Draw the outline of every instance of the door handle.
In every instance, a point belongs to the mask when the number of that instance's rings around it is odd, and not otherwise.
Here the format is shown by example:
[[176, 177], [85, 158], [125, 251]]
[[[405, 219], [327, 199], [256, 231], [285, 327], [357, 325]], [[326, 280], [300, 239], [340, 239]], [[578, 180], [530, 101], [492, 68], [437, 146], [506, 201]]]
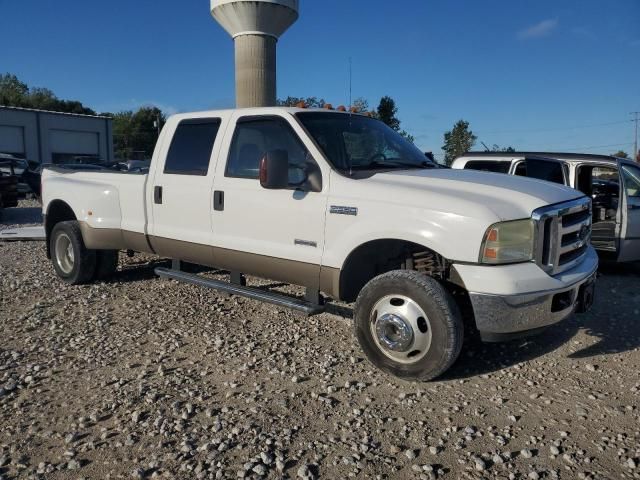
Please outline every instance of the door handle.
[[162, 186], [155, 186], [154, 189], [154, 203], [157, 204], [163, 204], [162, 200], [163, 188]]
[[217, 211], [223, 211], [224, 209], [224, 192], [222, 191], [214, 191], [213, 204], [214, 202], [214, 210]]

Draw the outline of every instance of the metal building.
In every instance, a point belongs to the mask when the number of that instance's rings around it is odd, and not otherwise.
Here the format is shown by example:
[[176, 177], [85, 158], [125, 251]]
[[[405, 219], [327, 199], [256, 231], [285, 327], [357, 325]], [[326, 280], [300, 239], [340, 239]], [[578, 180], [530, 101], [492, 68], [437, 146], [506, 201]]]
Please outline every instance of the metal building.
[[61, 113], [23, 108], [0, 106], [0, 154], [8, 154], [40, 163], [79, 163], [112, 162], [113, 156], [112, 119], [108, 117]]

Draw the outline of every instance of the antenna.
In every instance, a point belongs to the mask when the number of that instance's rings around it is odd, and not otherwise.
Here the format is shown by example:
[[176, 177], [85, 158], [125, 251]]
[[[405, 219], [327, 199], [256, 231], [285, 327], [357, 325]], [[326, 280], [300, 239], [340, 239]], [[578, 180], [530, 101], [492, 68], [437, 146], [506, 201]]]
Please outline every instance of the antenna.
[[[353, 113], [352, 108], [352, 57], [349, 57], [349, 110], [348, 108], [349, 114], [349, 126], [351, 129], [351, 122]], [[349, 157], [349, 176], [353, 175], [352, 163]]]
[[635, 124], [635, 132], [634, 151], [632, 157], [633, 161], [638, 161], [639, 152], [638, 149], [638, 123], [639, 119], [638, 114], [639, 116], [640, 112], [635, 111], [637, 112], [631, 112], [630, 114], [635, 116], [634, 120]]
[[490, 152], [491, 151], [489, 147], [482, 141], [480, 142], [484, 147], [486, 152]]
[[349, 57], [349, 107], [351, 110], [352, 104], [352, 57]]

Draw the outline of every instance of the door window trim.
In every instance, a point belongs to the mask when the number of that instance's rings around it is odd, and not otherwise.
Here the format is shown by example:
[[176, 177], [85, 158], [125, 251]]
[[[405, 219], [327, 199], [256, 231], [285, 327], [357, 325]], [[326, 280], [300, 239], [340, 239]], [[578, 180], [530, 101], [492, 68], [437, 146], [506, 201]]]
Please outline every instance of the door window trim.
[[[284, 124], [300, 147], [302, 147], [308, 154], [311, 161], [313, 161], [318, 172], [322, 171], [318, 162], [298, 133], [295, 130], [289, 121], [285, 117], [278, 115], [272, 114], [270, 115], [247, 115], [237, 118], [228, 148], [224, 171], [224, 178], [230, 178], [256, 181], [259, 177], [236, 175], [229, 173], [229, 167], [233, 148], [237, 138], [238, 132], [238, 127], [244, 124], [271, 121], [278, 122]], [[298, 187], [292, 186], [286, 190], [298, 190]]]
[[[568, 164], [564, 161], [559, 159], [549, 158], [522, 158], [517, 160], [513, 161], [510, 175], [515, 176], [520, 176], [515, 173], [518, 166], [522, 163], [524, 163], [528, 160], [541, 161], [560, 164], [563, 177], [563, 181], [562, 185], [570, 186], [570, 173]], [[537, 179], [527, 175], [523, 178], [528, 178]]]
[[[211, 169], [212, 157], [215, 150], [216, 144], [221, 136], [222, 118], [220, 117], [201, 117], [197, 118], [189, 118], [181, 120], [178, 123], [174, 128], [171, 140], [164, 156], [164, 163], [162, 166], [161, 175], [176, 175], [198, 177], [207, 177]], [[204, 172], [195, 173], [186, 170], [182, 171], [167, 171], [167, 166], [172, 147], [179, 128], [184, 125], [198, 125], [200, 124], [216, 124], [218, 128], [217, 130], [211, 146], [211, 152], [209, 152], [209, 160], [207, 164], [207, 170]]]

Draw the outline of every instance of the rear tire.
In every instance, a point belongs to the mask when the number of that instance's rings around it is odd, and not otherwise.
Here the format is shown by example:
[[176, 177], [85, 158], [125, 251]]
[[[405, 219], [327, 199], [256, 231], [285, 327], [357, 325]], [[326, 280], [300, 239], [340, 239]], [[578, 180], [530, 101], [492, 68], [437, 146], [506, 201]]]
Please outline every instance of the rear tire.
[[356, 336], [365, 354], [374, 365], [385, 372], [406, 380], [428, 381], [441, 375], [455, 362], [462, 348], [464, 329], [460, 313], [454, 299], [440, 283], [433, 278], [413, 270], [396, 270], [381, 275], [368, 282], [361, 291], [356, 301], [354, 323]]
[[96, 253], [96, 269], [94, 277], [97, 280], [102, 280], [110, 278], [117, 270], [119, 255], [119, 251], [115, 250], [98, 250]]
[[90, 282], [94, 277], [96, 270], [96, 251], [87, 249], [84, 244], [79, 225], [77, 221], [66, 221], [55, 224], [50, 237], [50, 244], [51, 258], [57, 275], [65, 282], [74, 285], [82, 284]]

